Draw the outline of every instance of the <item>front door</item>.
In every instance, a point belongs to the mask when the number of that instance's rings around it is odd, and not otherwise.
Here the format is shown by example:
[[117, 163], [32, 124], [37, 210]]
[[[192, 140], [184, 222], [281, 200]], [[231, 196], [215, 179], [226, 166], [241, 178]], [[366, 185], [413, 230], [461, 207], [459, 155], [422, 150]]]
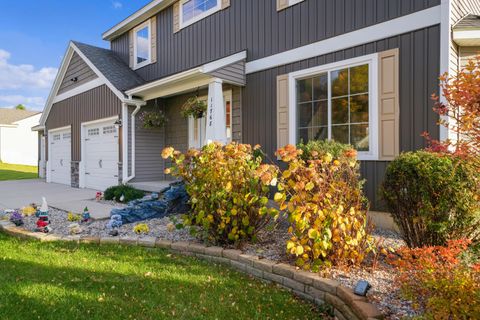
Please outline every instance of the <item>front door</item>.
[[[206, 117], [195, 119], [191, 116], [188, 120], [189, 140], [189, 148], [199, 149], [206, 144], [205, 138], [206, 134]], [[228, 142], [232, 142], [232, 95], [231, 91], [227, 91], [229, 92], [224, 92], [224, 96], [226, 120], [226, 129]], [[207, 97], [201, 97], [200, 100], [204, 100], [206, 103]]]

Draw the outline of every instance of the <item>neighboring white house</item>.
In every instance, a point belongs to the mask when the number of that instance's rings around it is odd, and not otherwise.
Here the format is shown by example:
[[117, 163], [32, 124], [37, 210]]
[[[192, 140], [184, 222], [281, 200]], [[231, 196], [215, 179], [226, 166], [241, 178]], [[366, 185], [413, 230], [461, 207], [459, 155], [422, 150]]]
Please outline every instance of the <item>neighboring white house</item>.
[[37, 126], [42, 113], [33, 111], [10, 109], [0, 108], [0, 161], [5, 163], [38, 166], [38, 133], [33, 131], [32, 132], [32, 127]]

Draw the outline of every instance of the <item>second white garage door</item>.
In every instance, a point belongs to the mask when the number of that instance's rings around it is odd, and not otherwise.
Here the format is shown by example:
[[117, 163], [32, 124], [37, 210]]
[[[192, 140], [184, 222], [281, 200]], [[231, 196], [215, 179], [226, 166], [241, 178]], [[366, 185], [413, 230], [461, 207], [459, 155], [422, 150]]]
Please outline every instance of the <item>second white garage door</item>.
[[71, 133], [69, 128], [64, 130], [51, 132], [49, 135], [49, 141], [50, 155], [49, 159], [50, 167], [50, 181], [54, 183], [58, 183], [63, 184], [70, 185], [71, 181]]
[[118, 165], [119, 157], [118, 134], [117, 129], [112, 121], [90, 125], [85, 126], [84, 160], [85, 168], [85, 187], [103, 191], [107, 188], [114, 185], [118, 185]]

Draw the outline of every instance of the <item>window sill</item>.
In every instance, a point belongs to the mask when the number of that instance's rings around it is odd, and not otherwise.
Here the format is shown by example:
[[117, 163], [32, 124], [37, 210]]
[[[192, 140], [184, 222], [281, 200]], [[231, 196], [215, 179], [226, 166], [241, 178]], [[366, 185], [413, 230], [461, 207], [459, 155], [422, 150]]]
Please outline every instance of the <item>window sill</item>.
[[146, 61], [144, 62], [143, 62], [139, 64], [134, 65], [132, 69], [133, 70], [137, 70], [153, 63], [150, 61]]

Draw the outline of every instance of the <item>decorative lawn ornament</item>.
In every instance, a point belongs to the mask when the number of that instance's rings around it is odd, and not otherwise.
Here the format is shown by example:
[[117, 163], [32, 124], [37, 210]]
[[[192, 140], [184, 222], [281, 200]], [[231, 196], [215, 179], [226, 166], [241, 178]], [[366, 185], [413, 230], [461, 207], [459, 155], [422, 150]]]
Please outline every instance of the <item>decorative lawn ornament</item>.
[[14, 211], [11, 215], [9, 220], [17, 226], [22, 226], [24, 224], [23, 219], [23, 218], [22, 214], [17, 211]]
[[103, 199], [103, 193], [101, 192], [97, 192], [96, 195], [96, 201], [99, 201]]
[[77, 222], [82, 220], [82, 215], [80, 214], [75, 214], [71, 212], [68, 212], [67, 220], [71, 222]]
[[119, 231], [116, 229], [112, 229], [109, 233], [110, 236], [115, 237], [119, 235]]
[[125, 199], [125, 195], [123, 193], [119, 199], [121, 203], [122, 202], [123, 203]]
[[70, 234], [75, 235], [79, 234], [83, 232], [83, 230], [78, 223], [74, 223], [70, 225], [69, 224], [69, 228]]
[[123, 225], [122, 218], [120, 215], [112, 215], [110, 221], [107, 223], [106, 228], [109, 230], [113, 230], [119, 228]]
[[85, 208], [82, 214], [82, 222], [85, 223], [90, 221], [91, 220], [91, 216], [89, 212], [88, 207], [85, 207]]
[[147, 224], [137, 224], [133, 229], [133, 231], [137, 234], [148, 234], [150, 230]]
[[31, 216], [35, 214], [36, 214], [37, 210], [35, 207], [31, 206], [27, 206], [22, 208], [22, 212], [24, 216]]

